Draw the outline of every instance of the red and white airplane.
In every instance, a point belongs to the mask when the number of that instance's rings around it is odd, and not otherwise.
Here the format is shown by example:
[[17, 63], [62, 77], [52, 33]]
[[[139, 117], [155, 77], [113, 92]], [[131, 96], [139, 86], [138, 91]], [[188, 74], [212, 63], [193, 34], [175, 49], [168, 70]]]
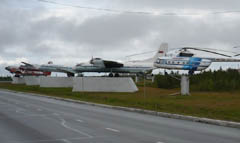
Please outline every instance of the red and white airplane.
[[13, 74], [14, 74], [15, 77], [26, 76], [50, 76], [51, 74], [51, 72], [46, 72], [38, 70], [28, 70], [24, 69], [24, 65], [19, 66], [21, 67], [13, 66], [9, 66], [5, 68], [6, 70]]

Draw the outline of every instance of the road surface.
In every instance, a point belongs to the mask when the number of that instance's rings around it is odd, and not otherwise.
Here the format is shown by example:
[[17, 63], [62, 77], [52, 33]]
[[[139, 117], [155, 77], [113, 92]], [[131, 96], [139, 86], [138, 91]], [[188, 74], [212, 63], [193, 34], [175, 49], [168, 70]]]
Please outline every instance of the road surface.
[[0, 142], [3, 143], [240, 143], [240, 130], [238, 129], [224, 127], [173, 119], [165, 118], [142, 114], [104, 108], [62, 101], [35, 96], [4, 91], [0, 90]]

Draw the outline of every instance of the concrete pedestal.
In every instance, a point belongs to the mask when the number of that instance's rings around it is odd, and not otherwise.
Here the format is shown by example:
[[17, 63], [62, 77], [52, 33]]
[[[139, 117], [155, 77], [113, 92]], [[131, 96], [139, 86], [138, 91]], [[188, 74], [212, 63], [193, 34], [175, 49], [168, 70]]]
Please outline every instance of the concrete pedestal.
[[26, 85], [30, 86], [35, 85], [40, 85], [40, 77], [32, 76], [25, 76], [24, 79], [25, 79]]
[[52, 87], [56, 88], [65, 87], [73, 87], [73, 78], [71, 77], [40, 77], [40, 87]]
[[22, 77], [12, 77], [12, 84], [25, 84], [25, 79]]
[[181, 78], [181, 95], [190, 95], [189, 88], [189, 77], [185, 75], [182, 75]]
[[134, 92], [138, 91], [138, 89], [132, 79], [133, 78], [118, 78], [100, 77], [75, 77], [73, 80], [73, 92], [81, 91], [90, 92]]

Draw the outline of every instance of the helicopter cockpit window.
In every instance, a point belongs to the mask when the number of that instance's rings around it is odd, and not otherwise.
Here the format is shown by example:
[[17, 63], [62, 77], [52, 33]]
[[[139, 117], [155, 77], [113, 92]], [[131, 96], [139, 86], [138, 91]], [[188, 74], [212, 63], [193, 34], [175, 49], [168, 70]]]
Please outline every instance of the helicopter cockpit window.
[[158, 65], [160, 63], [160, 59], [157, 59], [156, 62]]
[[160, 64], [164, 64], [164, 60], [161, 59], [160, 62]]
[[192, 53], [182, 52], [178, 54], [180, 55], [178, 56], [183, 57], [193, 57], [195, 55]]

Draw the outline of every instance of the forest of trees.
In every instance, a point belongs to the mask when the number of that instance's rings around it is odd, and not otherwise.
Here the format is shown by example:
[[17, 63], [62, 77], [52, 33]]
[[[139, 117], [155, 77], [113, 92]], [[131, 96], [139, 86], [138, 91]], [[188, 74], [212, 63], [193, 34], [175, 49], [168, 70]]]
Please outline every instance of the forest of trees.
[[[199, 74], [192, 75], [190, 78], [190, 86], [191, 90], [200, 91], [231, 91], [240, 89], [240, 75], [238, 71], [238, 70], [229, 69], [226, 71], [221, 70], [215, 71], [206, 71]], [[180, 80], [180, 75], [172, 73], [169, 75], [165, 75], [167, 76], [161, 75], [157, 75], [155, 79], [157, 79], [155, 81], [158, 87], [161, 88], [169, 89], [174, 88], [179, 88], [180, 86], [180, 81], [174, 78], [173, 77], [173, 76], [179, 78]]]
[[5, 77], [1, 77], [0, 75], [0, 81], [11, 81], [12, 80], [10, 76]]

